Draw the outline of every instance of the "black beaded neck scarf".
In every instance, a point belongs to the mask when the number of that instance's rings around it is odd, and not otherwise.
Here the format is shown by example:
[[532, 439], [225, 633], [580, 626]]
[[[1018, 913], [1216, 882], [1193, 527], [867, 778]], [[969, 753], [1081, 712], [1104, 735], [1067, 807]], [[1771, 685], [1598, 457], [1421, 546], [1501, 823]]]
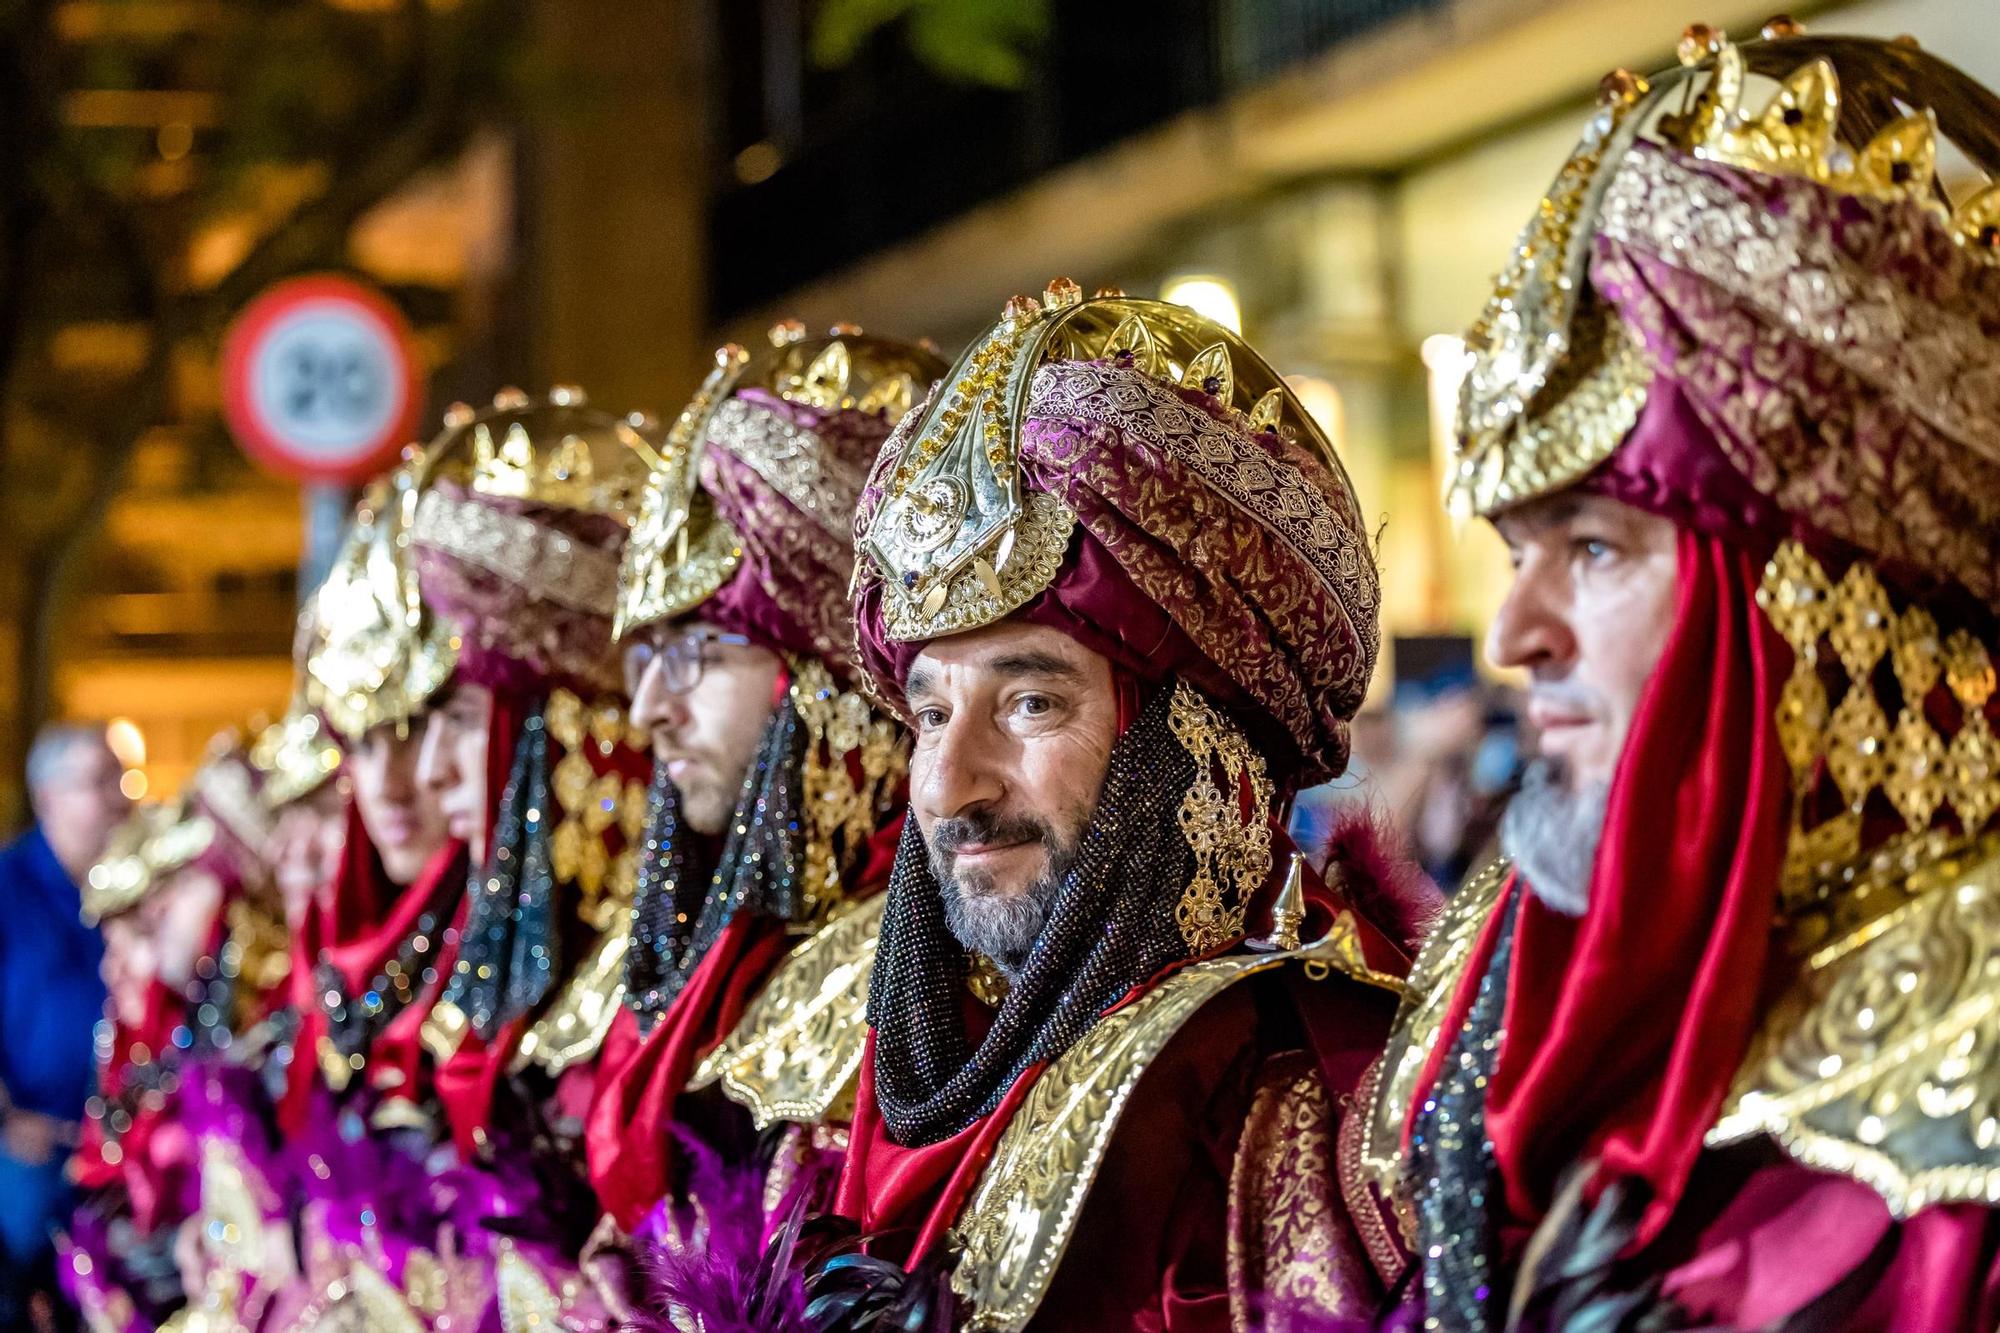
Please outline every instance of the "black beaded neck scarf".
[[550, 841], [555, 818], [544, 705], [537, 703], [524, 720], [498, 810], [492, 854], [487, 864], [474, 870], [468, 892], [470, 901], [458, 957], [440, 1002], [458, 1008], [481, 1039], [491, 1040], [504, 1025], [531, 1012], [549, 992], [558, 973], [561, 944], [555, 909], [556, 889]]
[[1169, 725], [1174, 685], [1160, 686], [1113, 748], [1100, 798], [1034, 947], [976, 1048], [967, 1035], [962, 1004], [972, 959], [946, 926], [941, 891], [915, 818], [907, 820], [892, 871], [867, 1014], [876, 1034], [874, 1091], [892, 1140], [906, 1147], [943, 1141], [992, 1111], [1027, 1067], [1060, 1056], [1087, 1032], [1105, 1009], [1164, 967], [1192, 956], [1175, 912], [1196, 871], [1194, 852], [1176, 828], [1177, 810], [1197, 779], [1197, 764]]
[[662, 764], [656, 764], [634, 898], [632, 943], [625, 956], [625, 1005], [635, 1013], [642, 1033], [649, 1030], [670, 1006], [731, 920], [745, 910], [790, 922], [804, 918], [805, 821], [801, 817], [799, 793], [808, 739], [793, 698], [788, 696], [767, 725], [730, 820], [722, 851], [711, 873], [703, 874], [692, 846], [697, 840], [681, 827], [681, 797]]

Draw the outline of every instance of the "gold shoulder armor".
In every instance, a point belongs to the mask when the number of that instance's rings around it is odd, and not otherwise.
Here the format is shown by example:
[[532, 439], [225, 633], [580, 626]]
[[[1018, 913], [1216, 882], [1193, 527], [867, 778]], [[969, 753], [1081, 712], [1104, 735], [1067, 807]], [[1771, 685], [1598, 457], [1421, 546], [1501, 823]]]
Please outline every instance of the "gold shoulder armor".
[[1503, 858], [1474, 873], [1448, 901], [1444, 913], [1415, 960], [1403, 1000], [1373, 1082], [1374, 1095], [1361, 1128], [1359, 1164], [1362, 1173], [1386, 1199], [1402, 1197], [1402, 1134], [1415, 1088], [1436, 1041], [1455, 992], [1481, 934], [1510, 877], [1512, 865]]
[[1798, 977], [1768, 1014], [1707, 1143], [1718, 1148], [1767, 1133], [1805, 1165], [1851, 1177], [1876, 1190], [1899, 1219], [1933, 1204], [2000, 1199], [2000, 838], [1990, 837], [1961, 853], [1943, 856], [1880, 887], [1900, 892], [1905, 900], [1892, 910], [1822, 945], [1802, 959]]
[[1182, 968], [1138, 1000], [1104, 1017], [1038, 1078], [1007, 1127], [955, 1232], [964, 1250], [953, 1276], [954, 1289], [972, 1308], [965, 1328], [983, 1333], [1015, 1333], [1031, 1321], [1053, 1278], [1125, 1106], [1149, 1064], [1195, 1012], [1226, 989], [1248, 977], [1298, 962], [1315, 975], [1336, 972], [1361, 983], [1400, 991], [1400, 982], [1366, 968], [1352, 917], [1343, 911], [1325, 937], [1301, 948], [1284, 952], [1235, 954]]
[[718, 1081], [729, 1098], [748, 1108], [759, 1130], [777, 1122], [820, 1123], [828, 1119], [849, 1095], [865, 1049], [868, 990], [887, 894], [877, 892], [837, 915], [784, 958], [734, 1030], [697, 1068], [689, 1086], [695, 1089]]
[[631, 936], [630, 912], [620, 913], [617, 923], [603, 931], [549, 1008], [523, 1036], [510, 1063], [510, 1073], [520, 1073], [534, 1063], [555, 1077], [571, 1065], [592, 1060], [603, 1043], [622, 1004], [624, 963]]

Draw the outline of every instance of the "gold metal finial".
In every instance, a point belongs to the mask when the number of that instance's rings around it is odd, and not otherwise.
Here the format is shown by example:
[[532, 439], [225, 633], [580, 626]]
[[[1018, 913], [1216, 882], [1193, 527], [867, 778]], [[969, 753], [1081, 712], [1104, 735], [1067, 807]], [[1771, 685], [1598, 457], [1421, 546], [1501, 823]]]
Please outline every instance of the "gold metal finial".
[[531, 399], [523, 390], [514, 386], [506, 386], [494, 395], [493, 408], [502, 411], [518, 411], [529, 406]]
[[465, 402], [457, 401], [447, 407], [443, 415], [443, 424], [448, 428], [456, 429], [469, 423], [476, 414], [473, 408]]
[[1303, 884], [1303, 856], [1295, 851], [1291, 856], [1284, 881], [1271, 909], [1271, 929], [1265, 937], [1246, 941], [1246, 947], [1259, 952], [1286, 952], [1299, 948], [1301, 941], [1300, 932], [1305, 920], [1306, 906]]
[[587, 398], [581, 387], [570, 384], [559, 384], [551, 387], [548, 395], [550, 402], [557, 406], [566, 407], [583, 405]]
[[1727, 41], [1722, 32], [1709, 24], [1697, 22], [1688, 25], [1678, 42], [1676, 50], [1678, 59], [1683, 66], [1692, 67], [1719, 53]]
[[1799, 37], [1805, 34], [1805, 27], [1788, 14], [1777, 14], [1766, 20], [1760, 30], [1761, 37], [1767, 41], [1776, 41]]
[[1630, 106], [1648, 91], [1650, 85], [1644, 77], [1628, 69], [1620, 67], [1606, 74], [1599, 84], [1599, 105]]
[[829, 328], [829, 336], [837, 338], [849, 338], [863, 336], [863, 327], [856, 323], [842, 321], [834, 324]]
[[1122, 287], [1107, 284], [1097, 287], [1093, 294], [1094, 299], [1115, 298], [1122, 298], [1127, 294]]
[[1043, 307], [1050, 311], [1058, 311], [1079, 303], [1083, 299], [1081, 287], [1070, 278], [1058, 276], [1049, 282], [1043, 294]]
[[1009, 299], [1003, 308], [1002, 319], [1011, 322], [1021, 322], [1031, 319], [1040, 313], [1040, 303], [1032, 296], [1017, 294]]
[[795, 318], [788, 318], [773, 325], [768, 332], [768, 339], [774, 347], [781, 347], [803, 340], [807, 335], [807, 330], [803, 321]]

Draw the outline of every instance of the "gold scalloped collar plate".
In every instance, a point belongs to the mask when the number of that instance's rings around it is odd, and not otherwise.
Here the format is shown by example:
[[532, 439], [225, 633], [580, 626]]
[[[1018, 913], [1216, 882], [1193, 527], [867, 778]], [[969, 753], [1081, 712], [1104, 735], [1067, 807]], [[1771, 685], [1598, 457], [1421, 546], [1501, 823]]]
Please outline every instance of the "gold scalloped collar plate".
[[1013, 1333], [1029, 1324], [1046, 1295], [1130, 1096], [1157, 1054], [1199, 1009], [1238, 981], [1297, 962], [1312, 975], [1337, 974], [1401, 994], [1399, 981], [1367, 967], [1352, 914], [1343, 910], [1326, 936], [1295, 951], [1236, 954], [1184, 967], [1134, 1002], [1103, 1017], [1037, 1079], [1002, 1135], [973, 1197], [953, 1231], [964, 1250], [953, 1276], [953, 1289], [972, 1306], [965, 1328], [982, 1333]]
[[868, 990], [887, 894], [878, 892], [843, 911], [784, 958], [732, 1033], [697, 1067], [690, 1089], [720, 1082], [727, 1097], [748, 1109], [759, 1131], [779, 1121], [818, 1124], [833, 1118], [853, 1086], [865, 1048]]

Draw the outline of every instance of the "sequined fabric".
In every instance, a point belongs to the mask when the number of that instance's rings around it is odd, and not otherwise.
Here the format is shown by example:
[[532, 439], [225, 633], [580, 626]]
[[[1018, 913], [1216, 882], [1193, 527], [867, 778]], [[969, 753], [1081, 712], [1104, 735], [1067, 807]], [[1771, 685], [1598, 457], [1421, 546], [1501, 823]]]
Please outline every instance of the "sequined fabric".
[[1171, 835], [1175, 808], [1196, 778], [1193, 758], [1174, 740], [1168, 721], [1172, 688], [1161, 688], [1113, 748], [1102, 794], [1032, 952], [1008, 991], [985, 1038], [975, 1046], [965, 1032], [962, 999], [971, 959], [946, 927], [940, 888], [915, 819], [906, 824], [891, 879], [869, 1003], [869, 1021], [876, 1031], [875, 1094], [893, 1139], [903, 1145], [931, 1143], [950, 1136], [992, 1110], [1025, 1069], [1066, 1052], [1121, 996], [1189, 954], [1174, 913], [1193, 871], [1193, 855], [1184, 839]]
[[805, 739], [796, 708], [789, 698], [771, 717], [741, 792], [714, 872], [704, 877], [692, 863], [680, 817], [680, 796], [661, 765], [649, 793], [647, 830], [641, 852], [632, 946], [626, 956], [625, 1001], [646, 1031], [673, 1002], [729, 922], [745, 909], [786, 921], [800, 917], [804, 907], [801, 883], [805, 846], [797, 786], [804, 759]]
[[456, 1006], [482, 1038], [489, 1040], [507, 1023], [528, 1013], [548, 994], [554, 980], [560, 947], [550, 846], [551, 800], [548, 740], [543, 717], [538, 710], [525, 718], [512, 769], [500, 800], [491, 860], [473, 876], [469, 914], [461, 934], [460, 953], [440, 1003]]
[[1488, 1196], [1498, 1185], [1494, 1151], [1485, 1131], [1486, 1088], [1498, 1060], [1506, 995], [1506, 984], [1518, 911], [1510, 909], [1462, 1029], [1454, 1039], [1437, 1082], [1421, 1106], [1412, 1128], [1411, 1153], [1419, 1191], [1417, 1215], [1426, 1329], [1476, 1333], [1501, 1326], [1496, 1304], [1496, 1224]]

